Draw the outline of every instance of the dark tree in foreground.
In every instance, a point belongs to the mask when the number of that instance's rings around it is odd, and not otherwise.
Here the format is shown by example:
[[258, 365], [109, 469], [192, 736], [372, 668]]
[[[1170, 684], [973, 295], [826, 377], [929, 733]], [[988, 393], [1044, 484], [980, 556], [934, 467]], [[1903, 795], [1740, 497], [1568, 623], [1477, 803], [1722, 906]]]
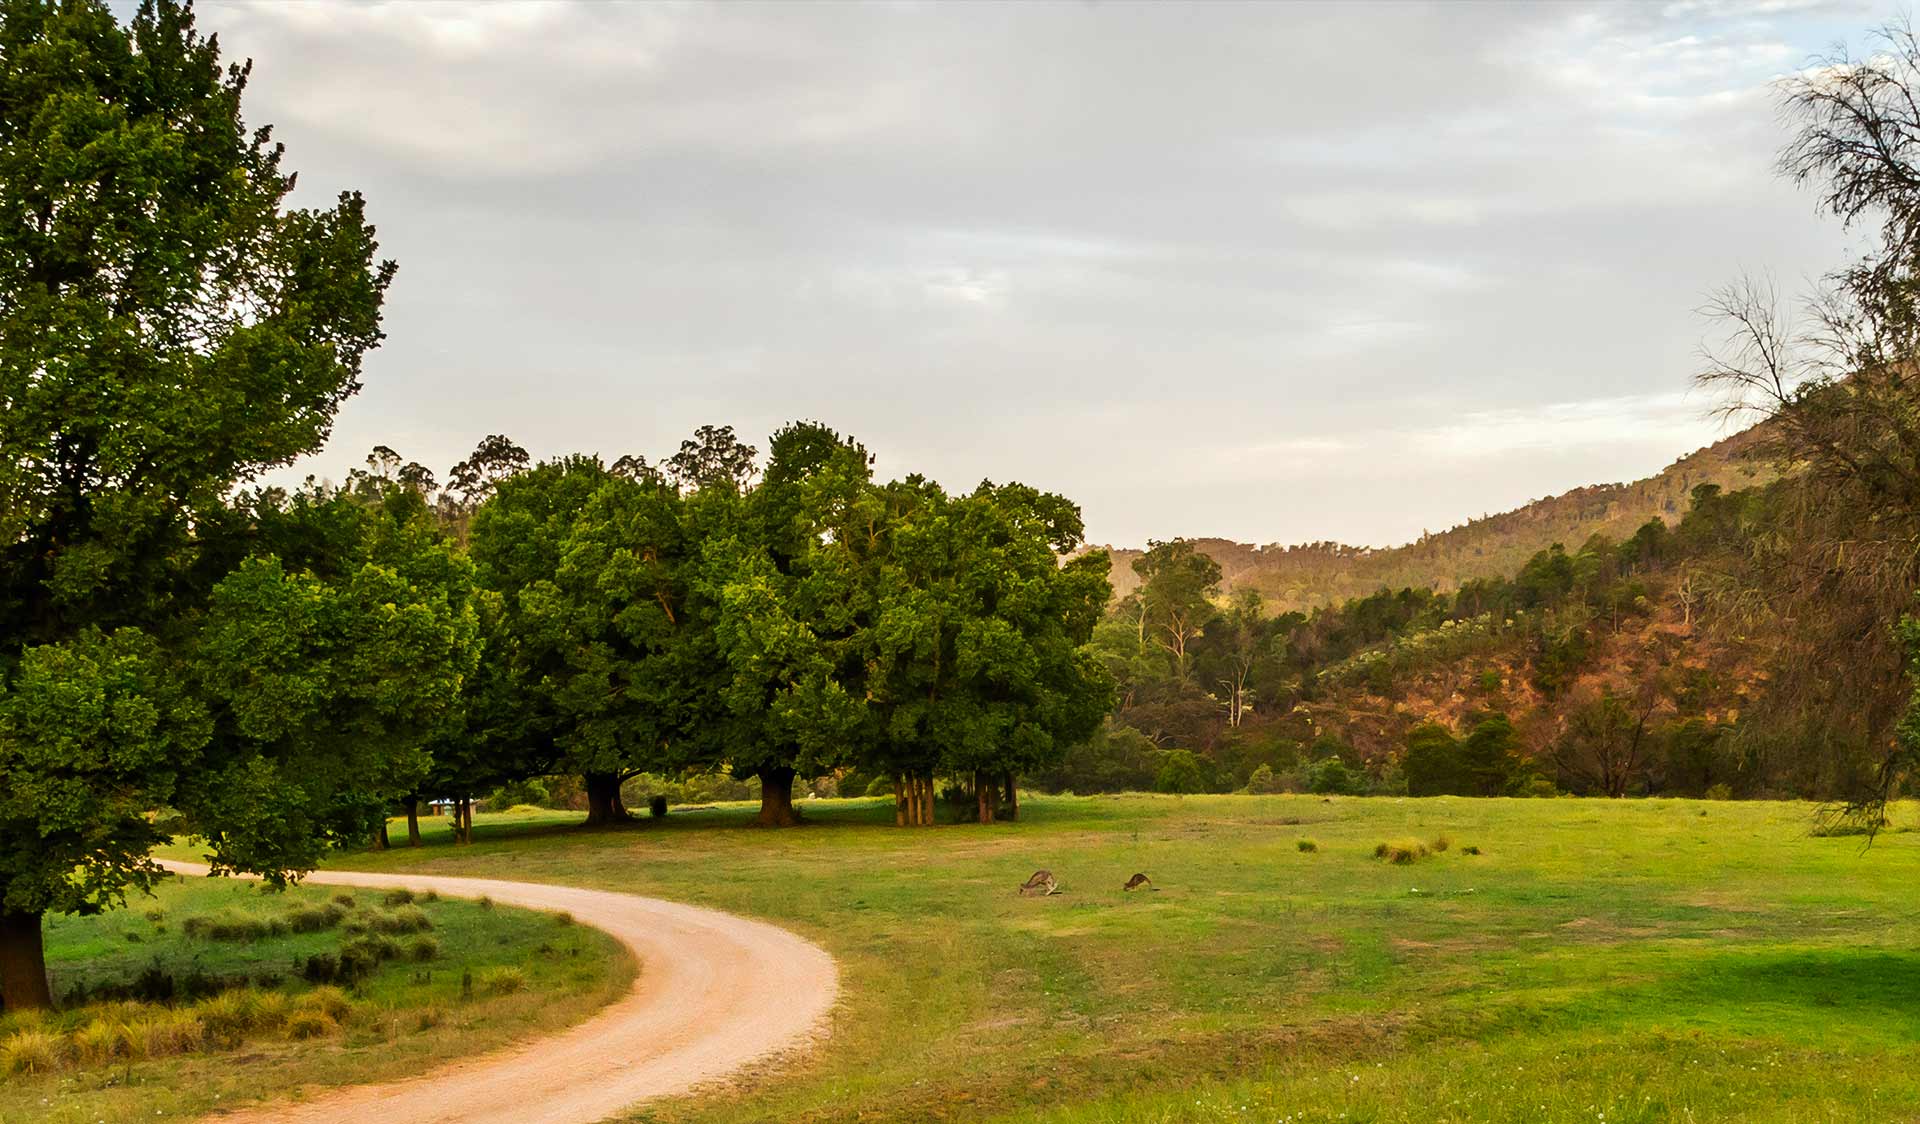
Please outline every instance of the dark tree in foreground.
[[[194, 656], [196, 622], [220, 576], [196, 565], [196, 535], [222, 522], [223, 500], [238, 484], [321, 445], [339, 405], [357, 390], [362, 356], [380, 340], [380, 306], [394, 267], [375, 261], [376, 243], [357, 194], [325, 210], [282, 210], [292, 180], [267, 130], [249, 130], [240, 115], [248, 68], [222, 65], [214, 42], [195, 33], [189, 11], [170, 0], [145, 4], [125, 28], [100, 3], [8, 1], [0, 10], [0, 403], [0, 773], [0, 999], [9, 1007], [46, 1005], [51, 997], [37, 967], [42, 914], [105, 908], [154, 879], [148, 810], [173, 805], [201, 817], [219, 863], [279, 876], [312, 856], [288, 837], [328, 809], [302, 807], [289, 819], [204, 822], [232, 808], [221, 786], [267, 793], [294, 782], [272, 749], [219, 735], [219, 717], [182, 693], [180, 666]], [[233, 586], [229, 611], [244, 615], [254, 607]], [[292, 580], [255, 569], [241, 583]]]

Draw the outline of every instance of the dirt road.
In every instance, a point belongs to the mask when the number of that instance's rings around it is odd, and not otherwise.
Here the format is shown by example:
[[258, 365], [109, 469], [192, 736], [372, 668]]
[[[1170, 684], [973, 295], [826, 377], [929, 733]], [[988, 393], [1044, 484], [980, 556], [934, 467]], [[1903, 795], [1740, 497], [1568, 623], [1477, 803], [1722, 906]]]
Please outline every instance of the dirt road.
[[[308, 883], [388, 889], [401, 887], [543, 910], [561, 910], [612, 935], [630, 950], [642, 966], [633, 991], [575, 1028], [389, 1084], [312, 1090], [304, 1102], [283, 1101], [208, 1117], [223, 1124], [362, 1124], [389, 1111], [413, 1124], [594, 1124], [640, 1101], [679, 1094], [769, 1055], [808, 1044], [824, 1032], [837, 992], [837, 965], [820, 947], [779, 927], [709, 909], [626, 894], [535, 883], [443, 876], [320, 871], [307, 876]], [[204, 874], [205, 867], [166, 863], [181, 874]]]

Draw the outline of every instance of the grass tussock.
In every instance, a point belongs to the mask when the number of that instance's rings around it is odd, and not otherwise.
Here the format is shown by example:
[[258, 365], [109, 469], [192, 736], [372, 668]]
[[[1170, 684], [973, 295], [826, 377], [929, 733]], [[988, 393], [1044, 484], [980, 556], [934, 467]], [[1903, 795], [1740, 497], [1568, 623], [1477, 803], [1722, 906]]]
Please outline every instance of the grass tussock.
[[1376, 845], [1373, 854], [1375, 858], [1397, 865], [1409, 865], [1426, 857], [1431, 853], [1427, 844], [1420, 840], [1412, 838], [1402, 838], [1382, 842]]
[[226, 942], [254, 942], [287, 935], [291, 928], [283, 918], [267, 918], [230, 908], [213, 913], [189, 917], [182, 924], [182, 930], [188, 938]]
[[514, 966], [497, 966], [481, 971], [477, 981], [480, 989], [490, 994], [501, 995], [514, 993], [525, 989], [528, 983], [525, 970]]
[[61, 1065], [65, 1054], [65, 1043], [59, 1034], [43, 1029], [29, 1028], [17, 1031], [0, 1041], [0, 1073], [31, 1075], [51, 1072]]

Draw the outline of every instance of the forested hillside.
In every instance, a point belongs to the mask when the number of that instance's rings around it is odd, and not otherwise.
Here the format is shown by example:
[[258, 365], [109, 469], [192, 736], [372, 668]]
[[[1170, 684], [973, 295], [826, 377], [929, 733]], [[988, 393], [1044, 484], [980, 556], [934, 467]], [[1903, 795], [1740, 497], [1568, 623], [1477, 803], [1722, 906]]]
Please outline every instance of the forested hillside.
[[1800, 651], [1797, 619], [1753, 610], [1775, 572], [1780, 533], [1796, 516], [1797, 478], [1732, 492], [1697, 483], [1678, 521], [1652, 516], [1622, 539], [1596, 533], [1574, 547], [1552, 542], [1505, 575], [1468, 579], [1451, 591], [1387, 587], [1328, 609], [1271, 613], [1253, 587], [1224, 592], [1224, 570], [1194, 542], [1163, 543], [1138, 558], [1136, 589], [1116, 604], [1094, 641], [1120, 687], [1118, 709], [1101, 738], [1044, 779], [1059, 788], [1154, 787], [1171, 791], [1282, 790], [1423, 795], [1650, 794], [1845, 797], [1869, 783], [1877, 757], [1873, 735], [1832, 721], [1827, 701], [1804, 707], [1777, 689], [1783, 654]]
[[[1591, 485], [1535, 501], [1512, 511], [1482, 517], [1406, 545], [1388, 548], [1359, 547], [1329, 542], [1258, 546], [1209, 537], [1192, 541], [1221, 566], [1223, 590], [1254, 589], [1274, 611], [1307, 610], [1335, 605], [1384, 587], [1453, 590], [1467, 580], [1512, 574], [1536, 552], [1555, 542], [1580, 543], [1596, 533], [1622, 539], [1652, 517], [1673, 523], [1683, 515], [1694, 487], [1711, 483], [1730, 491], [1763, 483], [1777, 475], [1769, 460], [1754, 455], [1762, 434], [1748, 429], [1686, 456], [1654, 476], [1634, 482]], [[1113, 587], [1117, 598], [1131, 593], [1140, 581], [1131, 566], [1142, 550], [1111, 547]]]

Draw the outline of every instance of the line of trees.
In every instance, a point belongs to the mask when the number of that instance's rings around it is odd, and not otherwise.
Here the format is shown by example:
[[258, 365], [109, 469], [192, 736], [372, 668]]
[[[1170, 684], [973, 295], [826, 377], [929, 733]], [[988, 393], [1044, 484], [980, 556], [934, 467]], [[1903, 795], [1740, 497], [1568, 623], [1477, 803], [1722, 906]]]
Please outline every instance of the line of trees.
[[393, 277], [356, 193], [320, 209], [288, 209], [282, 148], [240, 116], [250, 67], [226, 63], [176, 0], [147, 0], [126, 26], [94, 0], [50, 5], [24, 0], [0, 8], [0, 1008], [50, 1006], [42, 943], [44, 916], [111, 909], [161, 876], [151, 849], [181, 833], [204, 837], [216, 871], [255, 873], [284, 884], [332, 848], [383, 831], [389, 808], [454, 796], [464, 838], [475, 792], [565, 769], [583, 776], [596, 823], [624, 818], [619, 782], [635, 772], [725, 767], [761, 779], [763, 823], [793, 823], [793, 779], [851, 764], [893, 778], [901, 824], [931, 822], [934, 774], [970, 779], [982, 821], [1014, 803], [1013, 777], [1043, 766], [1099, 725], [1112, 683], [1085, 646], [1109, 593], [1102, 553], [1059, 562], [1082, 544], [1080, 511], [1063, 498], [1011, 483], [953, 495], [922, 477], [878, 483], [865, 449], [820, 424], [797, 423], [774, 435], [765, 464], [727, 428], [704, 427], [663, 462], [572, 456], [536, 464], [507, 438], [491, 437], [439, 482], [386, 447], [341, 485], [259, 488], [259, 476], [320, 448], [380, 338], [383, 299]]

